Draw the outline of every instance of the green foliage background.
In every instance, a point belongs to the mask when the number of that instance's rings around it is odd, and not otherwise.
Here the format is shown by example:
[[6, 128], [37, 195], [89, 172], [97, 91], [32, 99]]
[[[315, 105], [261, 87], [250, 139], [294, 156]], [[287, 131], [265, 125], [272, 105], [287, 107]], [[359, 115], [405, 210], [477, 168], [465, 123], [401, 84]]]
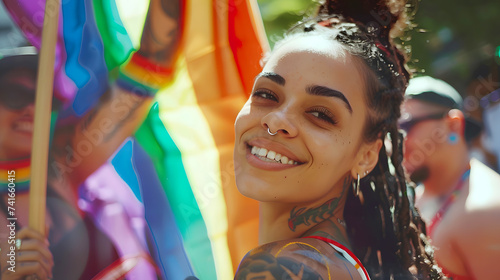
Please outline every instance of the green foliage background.
[[[479, 78], [477, 67], [484, 68], [482, 76], [493, 77], [488, 86], [488, 90], [500, 87], [497, 70], [500, 63], [498, 56], [500, 41], [500, 0], [495, 0], [423, 0], [415, 1], [416, 13], [413, 21], [417, 26], [408, 33], [410, 39], [409, 43], [412, 48], [410, 65], [418, 71], [418, 75], [424, 74], [443, 79], [454, 86], [465, 96], [471, 80]], [[282, 36], [283, 32], [304, 16], [305, 12], [312, 11], [318, 4], [311, 0], [258, 0], [268, 38], [271, 45]]]

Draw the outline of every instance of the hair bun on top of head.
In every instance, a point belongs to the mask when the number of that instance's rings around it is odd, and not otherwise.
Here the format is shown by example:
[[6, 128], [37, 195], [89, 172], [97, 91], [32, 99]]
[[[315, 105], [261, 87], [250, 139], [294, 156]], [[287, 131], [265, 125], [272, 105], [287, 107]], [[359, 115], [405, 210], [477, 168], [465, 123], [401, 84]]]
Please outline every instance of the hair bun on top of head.
[[[382, 75], [391, 80], [392, 87], [405, 89], [412, 72], [407, 68], [406, 62], [409, 49], [403, 48], [393, 41], [394, 39], [402, 36], [407, 27], [411, 27], [407, 13], [409, 7], [416, 6], [413, 4], [407, 4], [407, 0], [323, 0], [317, 11], [318, 25], [330, 27], [330, 26], [343, 25], [347, 29], [349, 24], [355, 25], [360, 32], [353, 36], [344, 34], [338, 39], [345, 40], [347, 44], [358, 44], [362, 41], [368, 40], [373, 42], [374, 46], [364, 46], [370, 48], [376, 48], [378, 51], [366, 51], [369, 60], [373, 60], [373, 57], [382, 59], [393, 75], [388, 74]], [[376, 59], [368, 63], [375, 69], [381, 70]], [[386, 58], [381, 58], [379, 54], [383, 54]]]
[[407, 26], [407, 20], [405, 11], [406, 5], [406, 0], [325, 0], [320, 6], [318, 10], [318, 15], [322, 16], [335, 15], [342, 17], [343, 21], [356, 23], [361, 28], [365, 28], [368, 34], [373, 34], [380, 38], [388, 40], [400, 36]]

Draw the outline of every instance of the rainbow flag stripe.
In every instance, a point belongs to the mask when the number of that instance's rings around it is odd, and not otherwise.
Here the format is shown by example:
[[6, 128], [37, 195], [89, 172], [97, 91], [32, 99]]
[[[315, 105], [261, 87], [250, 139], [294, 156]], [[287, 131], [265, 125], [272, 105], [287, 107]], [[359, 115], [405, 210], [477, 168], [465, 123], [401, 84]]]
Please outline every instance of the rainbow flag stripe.
[[[30, 174], [30, 159], [22, 159], [24, 160], [11, 161], [5, 162], [0, 160], [0, 193], [5, 193], [9, 191], [8, 189], [9, 185], [14, 186], [16, 192], [23, 192], [29, 190]], [[11, 174], [12, 176], [8, 175]]]
[[131, 56], [130, 60], [123, 64], [124, 65], [120, 68], [119, 77], [117, 81], [119, 86], [140, 95], [153, 96], [162, 88], [166, 87], [172, 80], [173, 69], [168, 69], [152, 64], [142, 57], [136, 52]]

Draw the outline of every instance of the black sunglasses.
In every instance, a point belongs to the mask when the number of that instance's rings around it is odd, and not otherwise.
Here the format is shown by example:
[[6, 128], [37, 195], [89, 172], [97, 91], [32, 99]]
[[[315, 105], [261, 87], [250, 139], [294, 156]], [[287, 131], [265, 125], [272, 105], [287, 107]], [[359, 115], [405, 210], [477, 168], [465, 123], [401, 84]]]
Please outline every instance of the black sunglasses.
[[417, 124], [424, 121], [431, 120], [438, 120], [443, 118], [449, 113], [447, 112], [440, 112], [442, 113], [438, 113], [410, 119], [409, 120], [398, 123], [399, 128], [403, 130], [407, 133]]
[[[34, 104], [35, 100], [35, 94], [34, 90], [28, 89], [20, 85], [7, 85], [0, 88], [0, 104], [12, 110], [18, 110], [22, 109], [31, 104]], [[52, 110], [57, 110], [60, 106], [60, 101], [53, 97], [52, 106]]]

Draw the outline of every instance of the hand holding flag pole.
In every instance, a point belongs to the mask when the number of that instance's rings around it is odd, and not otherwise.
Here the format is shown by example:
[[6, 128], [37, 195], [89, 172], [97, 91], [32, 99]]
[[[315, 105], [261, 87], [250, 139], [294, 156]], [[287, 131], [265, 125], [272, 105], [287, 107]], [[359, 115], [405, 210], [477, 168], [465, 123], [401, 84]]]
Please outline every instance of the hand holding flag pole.
[[34, 117], [34, 128], [32, 145], [31, 164], [31, 180], [29, 200], [29, 226], [45, 236], [46, 191], [47, 183], [47, 172], [48, 156], [50, 136], [50, 127], [51, 109], [53, 91], [55, 51], [57, 38], [58, 24], [60, 5], [59, 0], [47, 0], [45, 5], [44, 22], [44, 27], [42, 31], [42, 42], [40, 50], [36, 89], [36, 99]]

